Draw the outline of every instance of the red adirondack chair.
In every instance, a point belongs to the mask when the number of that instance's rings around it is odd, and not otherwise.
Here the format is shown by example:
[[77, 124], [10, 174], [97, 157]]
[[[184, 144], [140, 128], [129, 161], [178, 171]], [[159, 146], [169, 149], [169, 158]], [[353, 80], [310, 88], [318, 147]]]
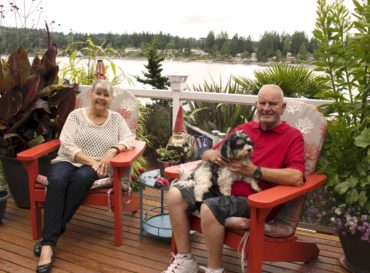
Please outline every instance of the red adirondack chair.
[[[91, 189], [83, 204], [89, 205], [108, 206], [113, 212], [115, 237], [114, 242], [116, 246], [120, 246], [122, 241], [122, 212], [127, 211], [138, 211], [140, 206], [139, 201], [139, 196], [136, 194], [130, 195], [122, 193], [122, 188], [121, 181], [123, 176], [129, 176], [124, 178], [130, 180], [130, 167], [137, 157], [143, 154], [146, 144], [142, 141], [136, 141], [136, 145], [134, 149], [119, 153], [111, 162], [113, 169], [113, 188]], [[41, 237], [42, 225], [41, 211], [45, 198], [45, 186], [37, 182], [36, 179], [39, 173], [38, 164], [38, 159], [43, 156], [59, 148], [60, 140], [56, 139], [34, 147], [17, 154], [17, 159], [21, 161], [27, 170], [29, 183], [30, 201], [33, 240], [37, 240]], [[115, 90], [111, 106], [111, 109], [120, 113], [127, 121], [133, 133], [135, 133], [136, 129], [139, 106], [137, 99], [129, 92], [125, 90]], [[77, 96], [76, 103], [76, 107], [82, 107], [88, 105], [91, 89], [85, 89]]]
[[[301, 241], [295, 236], [295, 232], [303, 207], [306, 195], [308, 193], [324, 184], [326, 180], [326, 175], [314, 173], [326, 132], [326, 120], [318, 110], [312, 105], [303, 102], [295, 101], [289, 101], [282, 119], [300, 130], [304, 136], [305, 146], [305, 173], [306, 181], [305, 185], [300, 187], [284, 186], [277, 186], [269, 189], [249, 196], [248, 201], [251, 208], [251, 216], [249, 220], [249, 235], [248, 231], [234, 228], [239, 225], [237, 222], [227, 228], [224, 240], [224, 244], [236, 250], [243, 246], [243, 237], [248, 240], [244, 246], [244, 251], [247, 262], [248, 272], [257, 273], [261, 272], [263, 261], [307, 262], [316, 258], [319, 253], [319, 249], [315, 243]], [[179, 175], [180, 165], [166, 168], [165, 175], [170, 178], [178, 178]], [[199, 217], [192, 215], [190, 218], [190, 225], [191, 229], [201, 233], [201, 227]], [[265, 223], [266, 218], [272, 208], [282, 204], [284, 204], [282, 208], [272, 221]], [[181, 167], [190, 168], [194, 168], [200, 161], [186, 163]], [[176, 254], [176, 242], [172, 238], [172, 252]], [[246, 219], [238, 219], [245, 222]]]

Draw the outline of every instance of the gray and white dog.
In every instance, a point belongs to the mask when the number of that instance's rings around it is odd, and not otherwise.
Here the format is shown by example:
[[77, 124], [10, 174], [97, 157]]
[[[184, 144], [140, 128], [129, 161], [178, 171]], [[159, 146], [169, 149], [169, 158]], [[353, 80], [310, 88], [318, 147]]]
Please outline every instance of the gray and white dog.
[[[255, 179], [230, 172], [227, 167], [219, 165], [210, 161], [203, 160], [201, 164], [191, 171], [187, 170], [180, 170], [180, 180], [174, 184], [183, 187], [194, 187], [195, 199], [199, 202], [203, 201], [204, 194], [208, 192], [213, 185], [218, 185], [220, 192], [226, 196], [231, 195], [231, 187], [234, 180], [241, 180], [251, 184], [252, 189], [256, 191], [261, 191]], [[226, 162], [239, 161], [243, 161], [243, 165], [247, 165], [254, 147], [250, 138], [243, 130], [239, 130], [228, 136], [220, 148], [220, 153]]]

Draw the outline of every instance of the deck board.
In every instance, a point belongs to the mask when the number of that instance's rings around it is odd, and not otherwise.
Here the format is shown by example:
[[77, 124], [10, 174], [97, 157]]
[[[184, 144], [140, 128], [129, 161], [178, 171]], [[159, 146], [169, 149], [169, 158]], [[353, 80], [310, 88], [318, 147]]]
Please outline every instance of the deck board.
[[[146, 234], [143, 240], [139, 240], [139, 213], [123, 213], [123, 241], [122, 246], [116, 248], [113, 244], [114, 235], [113, 230], [113, 218], [110, 212], [104, 207], [82, 206], [78, 211], [68, 226], [65, 234], [59, 239], [56, 251], [57, 258], [52, 273], [70, 272], [83, 273], [127, 272], [148, 273], [160, 272], [165, 269], [170, 260], [170, 241], [156, 238]], [[32, 239], [30, 214], [29, 210], [18, 208], [15, 204], [13, 199], [9, 198], [3, 223], [0, 223], [0, 272], [34, 272], [38, 260], [33, 254], [32, 250], [35, 243]], [[337, 237], [333, 236], [315, 233], [310, 233], [299, 231], [298, 235], [302, 240], [315, 241], [320, 249], [320, 255], [318, 259], [310, 263], [305, 264], [301, 263], [275, 262], [267, 262], [263, 264], [263, 272], [279, 273], [284, 272], [299, 272], [346, 273], [347, 271], [340, 266], [338, 259], [343, 252]], [[235, 251], [224, 247], [223, 265], [228, 273], [235, 273], [240, 272], [240, 259]], [[206, 249], [202, 236], [195, 233], [192, 237], [192, 251], [200, 265], [206, 263]], [[144, 193], [144, 209], [148, 209], [154, 206], [158, 206], [159, 198], [158, 190], [146, 189]]]

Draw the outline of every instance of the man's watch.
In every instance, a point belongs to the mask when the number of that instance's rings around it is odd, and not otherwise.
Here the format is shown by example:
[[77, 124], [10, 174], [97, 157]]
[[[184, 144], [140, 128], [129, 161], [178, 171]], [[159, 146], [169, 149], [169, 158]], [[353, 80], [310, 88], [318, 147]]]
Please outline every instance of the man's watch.
[[257, 167], [253, 173], [253, 178], [257, 180], [261, 179], [262, 175], [262, 172], [260, 167]]

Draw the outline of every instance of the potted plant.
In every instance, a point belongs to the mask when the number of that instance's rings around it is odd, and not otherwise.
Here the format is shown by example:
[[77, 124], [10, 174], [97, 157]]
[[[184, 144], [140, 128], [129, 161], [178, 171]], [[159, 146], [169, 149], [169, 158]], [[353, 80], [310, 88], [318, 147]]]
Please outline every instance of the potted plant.
[[[31, 66], [27, 53], [22, 47], [10, 54], [8, 60], [3, 60], [0, 64], [0, 156], [4, 171], [5, 179], [18, 207], [29, 208], [28, 180], [24, 168], [15, 158], [17, 153], [38, 144], [51, 139], [57, 138], [68, 115], [75, 107], [75, 94], [78, 89], [78, 84], [58, 84], [58, 74], [59, 68], [56, 63], [57, 49], [56, 44], [51, 44], [43, 55], [41, 59], [36, 55]], [[41, 161], [41, 172], [46, 172], [47, 166], [50, 159], [46, 159], [44, 165]]]
[[7, 198], [9, 197], [9, 193], [6, 188], [4, 179], [2, 167], [2, 166], [0, 162], [0, 223], [1, 223], [6, 210]]
[[160, 147], [161, 148], [156, 149], [156, 153], [158, 157], [158, 162], [160, 163], [160, 167], [161, 175], [164, 176], [164, 169], [169, 166], [179, 164], [181, 160], [182, 155], [180, 150], [177, 149]]
[[370, 261], [367, 256], [370, 251], [370, 172], [369, 164], [370, 160], [370, 130], [367, 128], [361, 131], [360, 128], [346, 124], [343, 120], [338, 120], [334, 122], [329, 122], [328, 134], [320, 160], [319, 165], [319, 170], [328, 174], [328, 182], [325, 189], [330, 193], [325, 207], [333, 207], [329, 213], [331, 222], [335, 227], [343, 248], [344, 255], [341, 259], [342, 264], [355, 272], [367, 272], [363, 270], [370, 268]]
[[327, 174], [328, 180], [326, 187], [328, 194], [326, 208], [332, 207], [332, 211], [328, 211], [331, 221], [335, 226], [343, 248], [344, 254], [342, 261], [344, 266], [355, 272], [369, 272], [370, 262], [368, 255], [370, 251], [370, 158], [370, 120], [369, 116], [370, 110], [369, 99], [370, 95], [369, 64], [370, 57], [367, 50], [370, 37], [366, 27], [370, 22], [368, 12], [370, 5], [354, 0], [355, 8], [355, 22], [350, 18], [348, 10], [341, 1], [336, 1], [332, 4], [328, 4], [324, 1], [319, 1], [318, 17], [314, 34], [317, 44], [316, 56], [318, 61], [316, 63], [318, 70], [322, 71], [330, 79], [331, 89], [319, 95], [323, 97], [333, 99], [333, 103], [322, 108], [328, 119], [328, 131], [319, 162], [318, 170]]

